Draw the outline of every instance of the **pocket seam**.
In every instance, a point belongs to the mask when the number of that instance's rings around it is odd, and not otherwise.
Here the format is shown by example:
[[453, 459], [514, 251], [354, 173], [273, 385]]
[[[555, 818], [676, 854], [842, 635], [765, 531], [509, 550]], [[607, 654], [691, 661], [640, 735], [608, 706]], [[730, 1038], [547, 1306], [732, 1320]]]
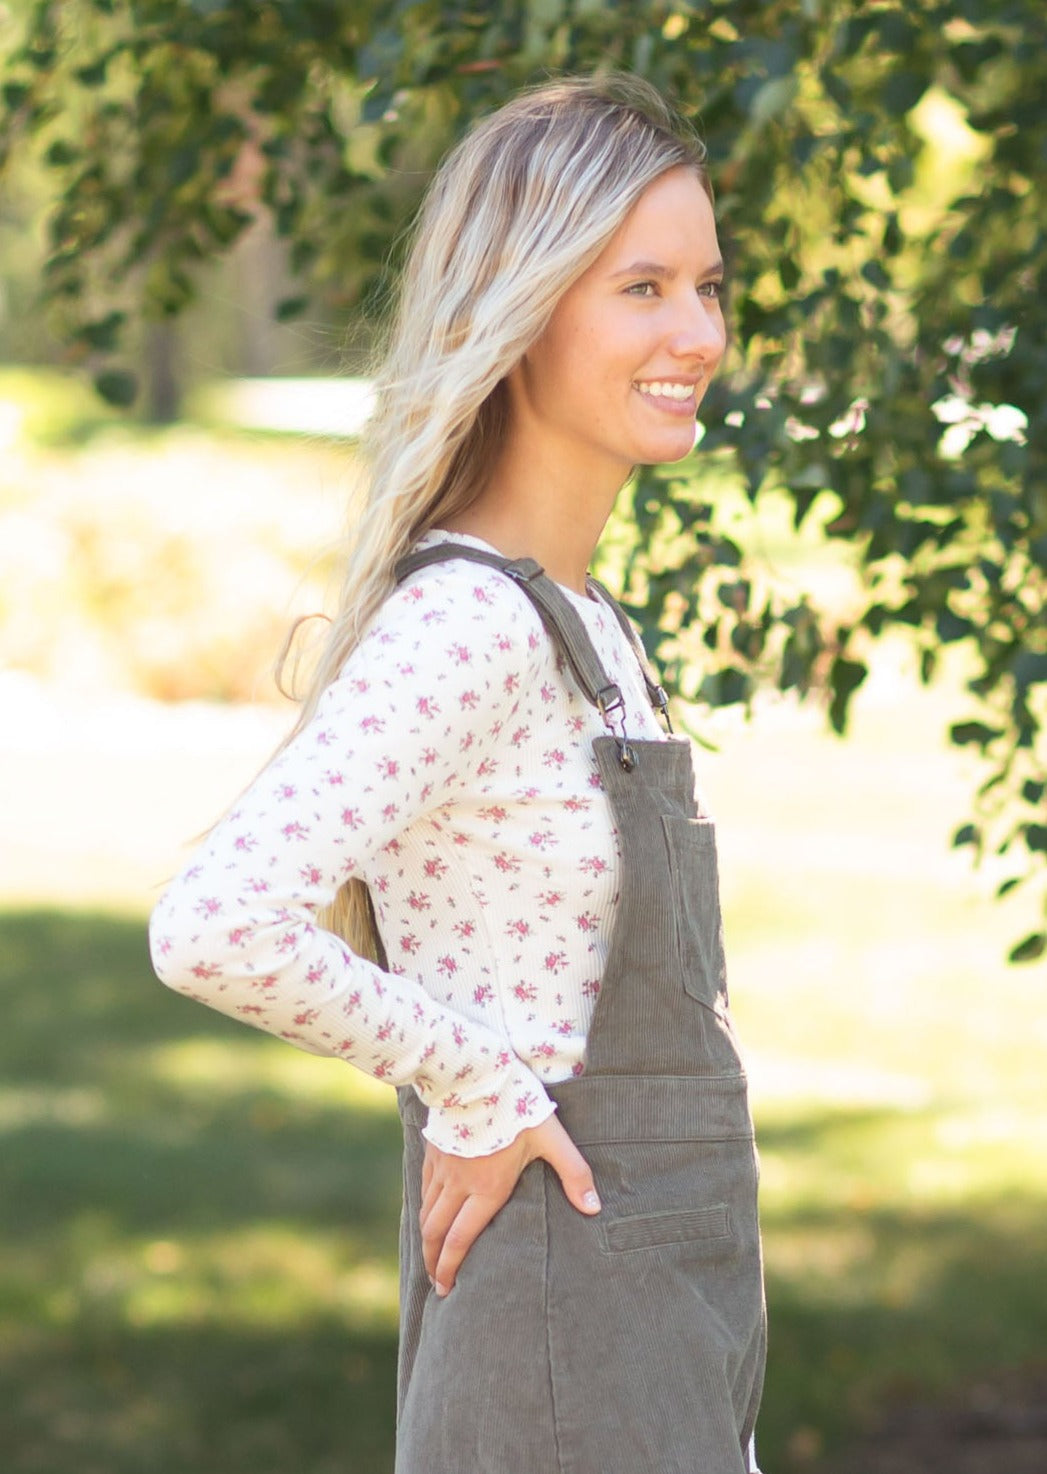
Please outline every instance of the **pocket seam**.
[[617, 1254], [698, 1242], [714, 1242], [733, 1237], [729, 1208], [725, 1203], [698, 1209], [683, 1209], [632, 1215], [611, 1220], [601, 1226], [605, 1252]]

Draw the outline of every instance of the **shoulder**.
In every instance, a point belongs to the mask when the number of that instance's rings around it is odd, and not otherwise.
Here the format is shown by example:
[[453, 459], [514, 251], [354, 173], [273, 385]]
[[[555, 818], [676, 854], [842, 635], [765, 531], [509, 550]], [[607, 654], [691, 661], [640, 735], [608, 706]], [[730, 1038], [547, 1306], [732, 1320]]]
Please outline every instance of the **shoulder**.
[[529, 598], [513, 580], [497, 569], [463, 559], [455, 558], [429, 565], [411, 574], [390, 593], [366, 633], [364, 644], [378, 647], [395, 645], [440, 651], [458, 642], [475, 645], [481, 653], [492, 654], [519, 647], [535, 650], [547, 639], [540, 618]]

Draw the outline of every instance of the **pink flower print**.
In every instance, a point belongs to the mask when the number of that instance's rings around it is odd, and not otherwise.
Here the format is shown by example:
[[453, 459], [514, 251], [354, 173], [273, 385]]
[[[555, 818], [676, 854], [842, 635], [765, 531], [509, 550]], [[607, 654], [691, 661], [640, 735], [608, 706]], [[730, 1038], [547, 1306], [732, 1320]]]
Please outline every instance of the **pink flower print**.
[[533, 630], [528, 633], [528, 646], [529, 650], [533, 651], [537, 649], [540, 642], [538, 634]]
[[366, 733], [374, 733], [380, 735], [385, 731], [386, 723], [384, 719], [374, 714], [369, 714], [362, 719], [359, 725], [362, 731]]
[[286, 839], [297, 839], [304, 840], [309, 836], [309, 829], [298, 821], [293, 821], [282, 827], [281, 832]]
[[474, 990], [473, 995], [473, 1001], [479, 1006], [486, 1006], [494, 1001], [494, 989], [488, 984], [478, 984]]
[[319, 1015], [319, 1011], [314, 1008], [309, 1008], [301, 1011], [294, 1016], [292, 1021], [297, 1026], [307, 1026], [314, 1022]]
[[427, 747], [423, 749], [421, 756], [421, 761], [424, 766], [431, 766], [436, 763], [438, 755], [436, 749], [431, 747]]
[[597, 770], [589, 774], [588, 783], [591, 788], [602, 790], [604, 786], [601, 775]]
[[542, 907], [551, 909], [561, 905], [564, 899], [563, 893], [553, 890], [539, 894], [537, 900]]
[[373, 1076], [377, 1079], [384, 1079], [394, 1071], [394, 1061], [387, 1059], [383, 1059], [373, 1070]]
[[470, 920], [453, 923], [452, 930], [460, 939], [468, 939], [473, 935], [476, 929], [475, 923]]
[[267, 1013], [266, 1008], [258, 1004], [242, 1004], [237, 1007], [237, 1012], [241, 1015], [249, 1015], [261, 1017], [265, 1017]]
[[257, 894], [261, 894], [268, 893], [270, 889], [270, 883], [266, 880], [262, 878], [252, 878], [247, 881], [247, 885], [250, 890]]
[[473, 1073], [473, 1065], [467, 1064], [459, 1068], [455, 1073], [453, 1078], [456, 1083], [463, 1081], [471, 1077]]
[[283, 784], [278, 786], [276, 793], [277, 798], [282, 801], [290, 800], [295, 797], [297, 793], [297, 788], [293, 785], [287, 784]]
[[502, 806], [498, 805], [489, 805], [482, 808], [478, 811], [478, 817], [486, 822], [502, 824], [508, 817], [508, 810]]
[[581, 931], [586, 932], [592, 931], [596, 929], [598, 925], [598, 919], [594, 912], [584, 912], [576, 916], [575, 920], [577, 926]]
[[566, 952], [561, 950], [547, 953], [543, 963], [543, 968], [547, 971], [555, 974], [563, 971], [566, 966], [568, 961]]
[[493, 862], [496, 868], [501, 872], [507, 874], [514, 874], [520, 871], [520, 859], [504, 851], [495, 855]]
[[328, 786], [342, 786], [344, 783], [344, 775], [341, 771], [327, 770], [323, 775]]
[[321, 869], [315, 865], [300, 868], [299, 875], [306, 883], [312, 886], [318, 886], [322, 881], [323, 877], [323, 873]]
[[565, 1037], [569, 1037], [576, 1032], [575, 1023], [572, 1019], [564, 1018], [556, 1022], [555, 1027], [558, 1034]]
[[306, 980], [310, 985], [315, 985], [323, 981], [327, 974], [328, 970], [326, 963], [314, 963], [308, 969], [306, 975]]
[[358, 988], [346, 998], [342, 1006], [343, 1015], [350, 1016], [360, 1008], [362, 1001], [362, 996], [361, 992]]
[[[514, 693], [518, 690], [520, 683], [520, 678], [518, 674], [514, 672], [509, 672], [503, 680], [503, 688], [506, 694], [510, 695]], [[511, 648], [508, 641], [503, 648]]]
[[555, 838], [550, 831], [535, 831], [528, 837], [528, 844], [533, 848], [543, 852], [555, 846], [556, 842]]
[[173, 944], [171, 937], [165, 935], [156, 942], [156, 950], [159, 955], [166, 956], [170, 954]]
[[544, 682], [540, 688], [540, 697], [543, 702], [547, 704], [555, 700], [556, 692], [556, 688], [552, 685]]
[[472, 658], [472, 653], [468, 646], [460, 644], [450, 646], [448, 653], [454, 663], [459, 666], [469, 664]]
[[389, 823], [395, 820], [399, 812], [399, 807], [394, 803], [390, 803], [382, 807], [382, 817], [383, 821]]
[[395, 1020], [390, 1017], [381, 1024], [376, 1032], [376, 1039], [381, 1042], [387, 1042], [395, 1034]]
[[403, 933], [400, 937], [399, 942], [400, 950], [404, 953], [411, 955], [415, 954], [419, 949], [421, 944], [415, 934], [411, 933]]
[[519, 938], [525, 938], [531, 934], [531, 927], [525, 918], [519, 918], [509, 922], [506, 928], [507, 933], [511, 936]]
[[582, 732], [585, 724], [583, 717], [579, 715], [575, 715], [570, 718], [568, 722], [569, 730], [576, 735]]
[[541, 1041], [532, 1052], [535, 1059], [548, 1059], [555, 1056], [556, 1051], [553, 1045], [547, 1041]]
[[516, 1097], [515, 1106], [516, 1116], [523, 1117], [530, 1115], [533, 1111], [537, 1102], [537, 1098], [534, 1092], [527, 1092]]
[[242, 834], [234, 837], [234, 849], [239, 852], [249, 852], [257, 847], [258, 841], [255, 836], [248, 834]]
[[497, 771], [498, 765], [495, 760], [488, 758], [481, 761], [477, 768], [477, 776], [483, 778], [492, 776]]
[[453, 1129], [454, 1134], [457, 1139], [462, 1141], [467, 1140], [473, 1135], [472, 1128], [465, 1124], [460, 1123], [456, 1123]]
[[385, 779], [390, 780], [396, 777], [399, 771], [399, 766], [398, 762], [390, 757], [385, 757], [377, 765], [380, 776]]
[[579, 869], [594, 876], [600, 875], [606, 873], [609, 868], [607, 861], [599, 856], [590, 856], [582, 859], [579, 864]]
[[422, 893], [412, 890], [407, 898], [408, 905], [415, 911], [422, 911], [430, 909], [431, 905], [431, 901], [428, 893]]
[[503, 1049], [498, 1052], [495, 1059], [495, 1063], [496, 1067], [501, 1068], [507, 1067], [513, 1058], [512, 1054], [509, 1050]]
[[578, 1059], [572, 1066], [571, 1073], [573, 1077], [580, 1077], [584, 1072], [584, 1063]]
[[369, 882], [370, 887], [380, 893], [384, 893], [388, 890], [389, 882], [388, 877], [384, 875], [379, 875]]
[[355, 1040], [352, 1038], [345, 1038], [338, 1043], [335, 1047], [337, 1053], [342, 1054], [349, 1054], [355, 1049]]
[[223, 908], [219, 899], [215, 897], [206, 897], [201, 899], [194, 909], [196, 913], [208, 918], [220, 914]]
[[350, 683], [355, 694], [360, 695], [365, 695], [370, 689], [370, 682], [365, 678], [361, 677], [357, 677], [352, 679]]
[[514, 731], [510, 739], [510, 744], [515, 747], [519, 747], [530, 738], [530, 729], [526, 726], [521, 726]]
[[458, 970], [458, 962], [454, 955], [450, 954], [444, 954], [437, 959], [437, 971], [442, 975], [448, 977], [453, 976]]
[[480, 698], [476, 692], [469, 690], [459, 695], [459, 705], [463, 710], [467, 709], [472, 710], [477, 708], [480, 704]]
[[425, 861], [423, 865], [424, 872], [427, 877], [435, 879], [440, 879], [447, 873], [448, 867], [445, 862], [436, 857], [434, 857]]
[[564, 808], [570, 813], [587, 812], [591, 807], [591, 800], [573, 797], [569, 797], [564, 800]]
[[431, 720], [435, 719], [440, 713], [441, 708], [437, 702], [431, 698], [427, 697], [420, 697], [415, 705], [419, 715]]
[[473, 597], [476, 602], [481, 604], [488, 605], [493, 602], [486, 590], [480, 586], [474, 586], [473, 591]]
[[222, 972], [221, 968], [215, 965], [201, 962], [194, 965], [190, 970], [193, 975], [202, 980], [208, 980], [213, 978], [222, 976]]
[[425, 598], [425, 590], [420, 586], [415, 584], [408, 586], [405, 590], [405, 597], [413, 602], [417, 602]]
[[330, 729], [321, 729], [316, 733], [315, 738], [317, 745], [326, 747], [332, 745], [335, 741], [336, 734]]
[[464, 1027], [459, 1023], [456, 1022], [452, 1024], [452, 1037], [455, 1044], [458, 1048], [463, 1047], [466, 1041], [466, 1033]]
[[512, 989], [513, 994], [519, 1002], [531, 1003], [537, 1000], [538, 994], [537, 989], [534, 985], [521, 980]]
[[342, 810], [340, 818], [342, 825], [355, 831], [359, 828], [362, 822], [362, 818], [359, 809], [351, 807], [347, 807]]
[[566, 756], [562, 749], [554, 748], [547, 751], [543, 756], [543, 766], [550, 767], [562, 768], [566, 761]]
[[599, 995], [601, 988], [600, 980], [591, 978], [583, 982], [581, 991], [585, 997], [594, 998]]
[[422, 786], [420, 793], [420, 801], [423, 805], [427, 803], [432, 796], [434, 789], [434, 783], [428, 782]]

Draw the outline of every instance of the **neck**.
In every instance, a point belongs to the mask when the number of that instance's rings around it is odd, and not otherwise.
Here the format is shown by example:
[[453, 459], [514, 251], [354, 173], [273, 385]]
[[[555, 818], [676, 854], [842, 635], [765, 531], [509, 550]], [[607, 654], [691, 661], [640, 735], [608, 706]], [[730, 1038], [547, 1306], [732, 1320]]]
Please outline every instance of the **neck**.
[[447, 530], [467, 533], [484, 540], [509, 557], [533, 557], [553, 580], [579, 593], [586, 593], [586, 572], [628, 468], [606, 467], [604, 475], [595, 475], [592, 464], [571, 466], [567, 458], [531, 454], [525, 461], [507, 445], [481, 494], [464, 512], [441, 523]]

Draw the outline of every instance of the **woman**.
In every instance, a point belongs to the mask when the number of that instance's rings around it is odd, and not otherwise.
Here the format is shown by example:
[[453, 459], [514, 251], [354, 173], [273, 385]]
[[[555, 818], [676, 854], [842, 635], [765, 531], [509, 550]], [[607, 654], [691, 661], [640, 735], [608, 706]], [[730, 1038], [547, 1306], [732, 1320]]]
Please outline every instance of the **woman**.
[[696, 409], [724, 351], [721, 263], [702, 145], [647, 84], [623, 77], [563, 80], [522, 95], [476, 127], [439, 170], [420, 215], [371, 429], [371, 486], [318, 672], [294, 734], [159, 902], [150, 930], [156, 969], [167, 984], [317, 1053], [338, 1055], [399, 1087], [405, 1139], [398, 1474], [739, 1474], [748, 1467], [765, 1352], [754, 1153], [743, 1071], [727, 1011], [712, 826], [697, 806], [688, 744], [662, 729], [663, 698], [623, 617], [585, 571], [618, 492], [635, 464], [676, 460], [692, 451]]

